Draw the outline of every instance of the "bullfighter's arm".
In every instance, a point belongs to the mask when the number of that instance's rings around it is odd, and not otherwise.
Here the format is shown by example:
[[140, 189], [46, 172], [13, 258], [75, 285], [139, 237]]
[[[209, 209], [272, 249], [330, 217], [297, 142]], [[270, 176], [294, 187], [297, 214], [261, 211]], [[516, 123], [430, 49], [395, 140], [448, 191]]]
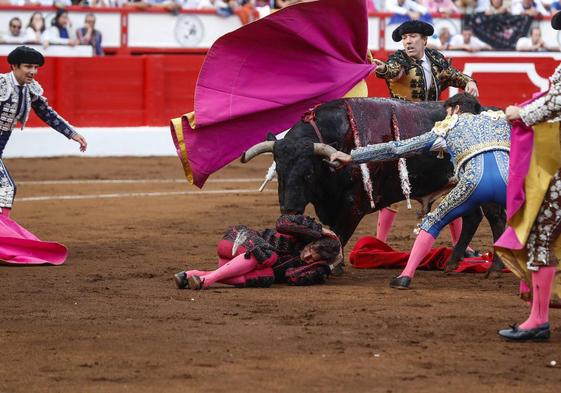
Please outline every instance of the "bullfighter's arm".
[[418, 154], [429, 150], [437, 139], [438, 135], [434, 131], [430, 131], [421, 135], [408, 139], [400, 141], [394, 141], [386, 143], [370, 145], [352, 150], [351, 153], [352, 161], [355, 163], [365, 163], [369, 161], [389, 161]]
[[520, 110], [520, 116], [522, 120], [526, 125], [531, 126], [544, 121], [555, 119], [561, 115], [561, 66], [559, 66], [551, 78], [551, 87], [547, 94], [527, 105]]
[[450, 65], [440, 73], [440, 78], [442, 81], [446, 81], [448, 85], [461, 89], [465, 89], [467, 84], [472, 81], [475, 82], [472, 78], [465, 74], [459, 71]]
[[36, 96], [32, 97], [32, 101], [31, 105], [33, 109], [39, 118], [52, 128], [59, 132], [65, 136], [70, 139], [78, 133], [71, 127], [69, 123], [50, 107], [45, 97], [41, 96]]
[[382, 62], [376, 59], [370, 60], [374, 63], [378, 65], [375, 71], [376, 76], [383, 79], [390, 80], [394, 79], [400, 76], [403, 68], [401, 63], [396, 60], [395, 54], [389, 57], [388, 62]]

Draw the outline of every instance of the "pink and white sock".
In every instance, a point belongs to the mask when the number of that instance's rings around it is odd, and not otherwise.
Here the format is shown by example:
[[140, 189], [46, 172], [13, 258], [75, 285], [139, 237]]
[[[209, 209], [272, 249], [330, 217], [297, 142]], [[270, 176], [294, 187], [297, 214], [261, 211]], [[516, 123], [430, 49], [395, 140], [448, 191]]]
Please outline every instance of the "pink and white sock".
[[418, 266], [426, 255], [427, 255], [435, 241], [435, 238], [429, 233], [423, 230], [421, 230], [416, 239], [410, 254], [407, 264], [405, 268], [399, 276], [405, 276], [413, 278], [416, 270]]
[[397, 214], [397, 212], [387, 208], [385, 208], [379, 211], [377, 226], [377, 231], [376, 238], [384, 242], [387, 242], [387, 238]]
[[532, 273], [532, 287], [533, 291], [531, 311], [528, 319], [518, 326], [522, 329], [531, 329], [536, 327], [549, 321], [549, 306], [552, 287], [556, 271], [556, 267], [540, 267], [538, 271]]

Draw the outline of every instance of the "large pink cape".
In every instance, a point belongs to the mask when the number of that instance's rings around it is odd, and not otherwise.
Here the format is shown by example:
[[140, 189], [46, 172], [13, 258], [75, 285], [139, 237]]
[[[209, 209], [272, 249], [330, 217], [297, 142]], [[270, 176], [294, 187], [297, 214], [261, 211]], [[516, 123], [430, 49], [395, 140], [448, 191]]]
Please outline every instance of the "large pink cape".
[[59, 265], [65, 262], [67, 255], [67, 248], [58, 243], [42, 241], [11, 219], [0, 214], [0, 264], [16, 264], [21, 265], [30, 264], [34, 265], [39, 264], [48, 264]]
[[203, 186], [208, 176], [238, 157], [249, 147], [266, 139], [267, 132], [279, 133], [291, 127], [306, 110], [318, 104], [342, 97], [367, 76], [375, 68], [368, 60], [368, 22], [366, 0], [322, 0], [303, 3], [288, 7], [226, 35], [217, 40], [208, 53], [198, 78], [195, 93], [194, 129], [187, 115], [171, 121], [172, 137], [188, 178], [199, 187]]

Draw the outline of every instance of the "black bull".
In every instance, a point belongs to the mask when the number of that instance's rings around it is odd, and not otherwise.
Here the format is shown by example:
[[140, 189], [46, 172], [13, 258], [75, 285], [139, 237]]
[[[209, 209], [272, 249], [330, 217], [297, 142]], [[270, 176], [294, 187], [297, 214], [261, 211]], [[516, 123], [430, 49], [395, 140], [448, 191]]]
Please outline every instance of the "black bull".
[[[360, 168], [356, 164], [334, 172], [324, 161], [334, 149], [348, 152], [357, 147], [355, 143], [355, 131], [362, 146], [394, 140], [411, 138], [431, 130], [435, 122], [445, 118], [446, 113], [442, 104], [437, 102], [419, 103], [415, 104], [396, 100], [376, 98], [353, 98], [332, 101], [317, 107], [292, 127], [283, 140], [264, 142], [246, 151], [241, 162], [246, 162], [258, 154], [268, 151], [273, 151], [278, 178], [278, 190], [281, 213], [303, 213], [307, 204], [312, 203], [321, 222], [329, 226], [340, 238], [343, 245], [347, 242], [364, 216], [404, 199], [396, 162], [367, 163], [372, 183], [372, 195], [375, 205], [373, 209], [364, 187]], [[425, 153], [406, 159], [411, 187], [411, 198], [420, 201], [424, 205], [449, 188], [454, 170], [448, 155], [443, 159], [438, 159], [435, 153]], [[467, 228], [463, 232], [474, 232], [482, 218], [481, 209], [463, 220], [475, 224], [475, 229]], [[471, 240], [461, 239], [466, 244]], [[312, 126], [315, 121], [317, 132]], [[497, 236], [502, 232], [498, 229]]]

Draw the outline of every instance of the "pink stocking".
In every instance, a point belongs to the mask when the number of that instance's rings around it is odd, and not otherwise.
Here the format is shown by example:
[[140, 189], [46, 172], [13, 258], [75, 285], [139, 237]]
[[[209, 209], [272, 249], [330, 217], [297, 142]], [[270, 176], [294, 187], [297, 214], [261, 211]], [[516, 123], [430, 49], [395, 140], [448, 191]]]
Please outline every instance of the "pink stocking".
[[[238, 277], [233, 277], [218, 281], [217, 282], [228, 285], [241, 285], [245, 284], [246, 280], [245, 276], [243, 275]], [[209, 271], [190, 270], [185, 272], [187, 276], [188, 277], [192, 275], [195, 275], [200, 277], [204, 277], [213, 272]], [[228, 262], [228, 260], [224, 260], [224, 264]]]
[[397, 214], [397, 212], [387, 208], [385, 208], [379, 211], [377, 226], [377, 231], [376, 238], [384, 242], [387, 242], [387, 238]]
[[549, 305], [553, 281], [555, 276], [556, 268], [549, 266], [540, 267], [538, 271], [532, 273], [532, 283], [533, 293], [531, 310], [529, 318], [519, 326], [522, 329], [531, 329], [536, 327], [549, 321]]
[[217, 281], [224, 282], [224, 280], [235, 277], [241, 276], [255, 269], [258, 264], [257, 259], [251, 254], [247, 260], [243, 254], [242, 254], [237, 256], [224, 265], [204, 276], [203, 288], [207, 288]]
[[11, 209], [12, 208], [2, 207], [1, 209], [1, 213], [3, 216], [10, 217]]
[[406, 276], [412, 279], [418, 266], [424, 257], [427, 255], [435, 241], [435, 238], [429, 233], [423, 230], [422, 229], [416, 239], [412, 249], [406, 266], [400, 276]]

